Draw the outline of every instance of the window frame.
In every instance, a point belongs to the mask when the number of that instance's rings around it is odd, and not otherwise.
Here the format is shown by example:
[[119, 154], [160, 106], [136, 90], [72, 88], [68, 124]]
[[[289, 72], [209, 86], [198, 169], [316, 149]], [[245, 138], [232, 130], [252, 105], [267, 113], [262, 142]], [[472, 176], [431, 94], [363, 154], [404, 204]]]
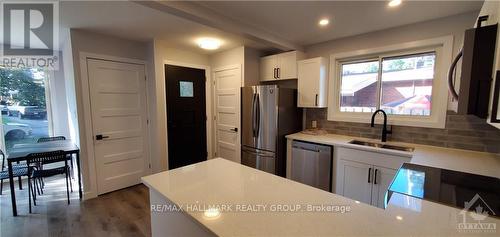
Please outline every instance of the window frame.
[[[330, 71], [328, 101], [328, 113], [327, 120], [333, 121], [369, 123], [371, 118], [371, 113], [355, 112], [340, 112], [341, 65], [355, 62], [372, 61], [376, 59], [379, 61], [379, 67], [382, 68], [382, 59], [387, 58], [415, 54], [435, 52], [436, 56], [432, 93], [432, 103], [430, 116], [402, 115], [388, 115], [389, 124], [398, 125], [420, 127], [441, 128], [445, 128], [446, 116], [446, 112], [448, 105], [448, 94], [446, 84], [446, 79], [447, 71], [452, 59], [453, 35], [429, 39], [409, 42], [377, 48], [366, 49], [330, 55]], [[380, 100], [381, 95], [381, 77], [382, 70], [380, 68], [377, 81], [377, 100]], [[380, 101], [376, 102], [380, 105]]]
[[[48, 123], [48, 135], [50, 136], [54, 136], [54, 126], [52, 104], [52, 99], [53, 83], [55, 75], [54, 71], [52, 70], [46, 70], [45, 73], [46, 76], [43, 81], [44, 81], [45, 95], [47, 119]], [[7, 151], [4, 134], [3, 128], [3, 124], [0, 124], [0, 149], [6, 153]], [[0, 114], [0, 121], [4, 115]]]

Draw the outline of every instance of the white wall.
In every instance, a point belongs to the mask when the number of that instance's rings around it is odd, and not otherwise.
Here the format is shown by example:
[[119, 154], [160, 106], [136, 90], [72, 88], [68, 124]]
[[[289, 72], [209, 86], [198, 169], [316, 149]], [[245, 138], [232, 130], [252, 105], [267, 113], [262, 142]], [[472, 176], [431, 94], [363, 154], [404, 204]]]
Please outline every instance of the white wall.
[[[389, 29], [340, 39], [312, 45], [306, 47], [305, 52], [309, 58], [321, 56], [329, 60], [329, 56], [332, 54], [357, 50], [375, 48], [407, 42], [422, 40], [444, 36], [453, 35], [454, 39], [453, 48], [453, 57], [458, 52], [462, 45], [464, 33], [465, 30], [473, 27], [479, 12], [471, 12], [434, 20], [417, 23]], [[456, 103], [449, 103], [449, 109], [455, 109]]]
[[50, 90], [50, 96], [52, 116], [52, 120], [53, 136], [64, 136], [68, 138], [72, 138], [70, 135], [69, 123], [68, 122], [67, 98], [66, 94], [65, 77], [64, 65], [65, 61], [61, 51], [58, 58], [63, 58], [60, 62], [60, 66], [58, 70], [54, 71], [53, 76], [49, 81]]
[[[74, 72], [72, 76], [68, 75], [66, 79], [67, 91], [67, 96], [75, 98], [74, 102], [69, 99], [68, 104], [71, 123], [77, 122], [79, 130], [75, 133], [79, 136], [79, 140], [81, 159], [81, 165], [85, 192], [90, 196], [97, 194], [88, 192], [95, 191], [97, 187], [93, 187], [90, 181], [89, 165], [93, 166], [95, 164], [89, 164], [88, 158], [87, 143], [86, 139], [87, 133], [92, 131], [92, 127], [85, 127], [85, 121], [91, 119], [91, 114], [85, 114], [83, 110], [83, 98], [80, 63], [80, 52], [91, 53], [116, 57], [128, 58], [147, 61], [148, 60], [147, 47], [146, 43], [127, 40], [81, 30], [72, 29], [70, 32], [72, 64], [73, 70], [69, 71], [70, 67], [65, 71]], [[69, 56], [70, 52], [65, 52], [65, 55]]]
[[151, 146], [152, 168], [152, 172], [160, 172], [168, 169], [168, 148], [166, 120], [166, 103], [165, 82], [164, 65], [165, 61], [171, 61], [184, 64], [203, 66], [210, 67], [209, 57], [206, 55], [199, 54], [169, 46], [168, 42], [160, 40], [154, 40], [148, 47], [148, 53], [150, 60], [154, 66], [154, 80], [149, 80], [150, 115]]
[[244, 52], [245, 48], [242, 46], [235, 48], [217, 53], [209, 56], [209, 58], [212, 69], [216, 69], [221, 67], [238, 64], [243, 66], [244, 62]]
[[216, 69], [221, 67], [239, 64], [242, 68], [242, 86], [250, 86], [259, 84], [259, 68], [260, 58], [262, 54], [261, 52], [255, 49], [243, 46], [235, 48], [214, 54], [209, 56], [210, 64], [212, 69]]

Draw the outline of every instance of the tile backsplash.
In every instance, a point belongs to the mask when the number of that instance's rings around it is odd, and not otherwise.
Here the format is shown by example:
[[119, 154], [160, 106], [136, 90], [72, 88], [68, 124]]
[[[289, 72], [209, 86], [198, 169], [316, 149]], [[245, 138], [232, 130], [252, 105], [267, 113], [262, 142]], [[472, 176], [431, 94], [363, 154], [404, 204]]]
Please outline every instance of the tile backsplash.
[[[500, 131], [486, 123], [486, 119], [480, 119], [472, 115], [459, 115], [449, 111], [447, 115], [446, 127], [444, 129], [426, 128], [392, 125], [393, 134], [388, 134], [388, 141], [392, 141], [413, 143], [453, 148], [496, 153], [500, 153]], [[368, 138], [379, 139], [381, 135], [381, 125], [376, 125], [375, 128], [371, 128], [369, 123], [339, 122], [327, 120], [327, 109], [306, 109], [306, 128], [311, 128], [311, 121], [317, 120], [317, 127], [324, 129], [330, 133]]]

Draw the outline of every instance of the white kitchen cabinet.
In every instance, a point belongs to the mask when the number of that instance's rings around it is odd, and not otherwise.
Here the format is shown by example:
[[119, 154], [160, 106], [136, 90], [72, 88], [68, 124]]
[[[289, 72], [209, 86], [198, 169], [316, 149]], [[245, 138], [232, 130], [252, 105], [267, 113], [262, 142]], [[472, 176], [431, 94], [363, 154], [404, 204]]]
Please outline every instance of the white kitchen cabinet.
[[341, 180], [342, 184], [341, 186], [342, 188], [341, 192], [343, 196], [362, 202], [367, 203], [371, 203], [372, 189], [372, 184], [368, 181], [370, 169], [372, 169], [372, 165], [357, 162], [346, 160], [340, 160], [338, 165], [343, 171], [343, 176]]
[[296, 79], [297, 77], [297, 61], [302, 59], [304, 56], [303, 52], [295, 51], [288, 52], [269, 56], [261, 57], [260, 64], [260, 81], [270, 81], [279, 80]]
[[379, 207], [384, 209], [385, 203], [385, 195], [391, 183], [396, 174], [397, 170], [395, 169], [391, 169], [383, 167], [374, 166], [372, 171], [373, 173], [373, 182], [371, 198], [371, 205]]
[[341, 147], [337, 148], [335, 160], [336, 166], [336, 173], [335, 177], [336, 187], [335, 192], [340, 195], [384, 209], [385, 195], [397, 171], [402, 164], [410, 161], [410, 157], [393, 155]]
[[323, 108], [327, 107], [327, 89], [328, 85], [327, 76], [327, 64], [326, 59], [321, 57], [311, 58], [313, 59], [302, 60], [298, 62], [298, 107], [311, 108]]
[[260, 61], [260, 80], [263, 81], [276, 80], [276, 68], [278, 68], [278, 59], [277, 55], [272, 55], [270, 56], [262, 57]]

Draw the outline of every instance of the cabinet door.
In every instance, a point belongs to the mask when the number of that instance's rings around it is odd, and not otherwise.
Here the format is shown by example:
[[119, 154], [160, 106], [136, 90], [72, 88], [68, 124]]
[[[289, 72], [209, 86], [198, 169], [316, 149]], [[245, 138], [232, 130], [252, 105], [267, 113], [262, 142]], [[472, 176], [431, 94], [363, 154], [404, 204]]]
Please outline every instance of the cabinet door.
[[273, 56], [262, 57], [260, 61], [260, 80], [263, 81], [276, 80], [275, 75], [275, 69], [278, 68], [277, 61], [277, 56], [273, 55]]
[[337, 183], [337, 193], [345, 197], [369, 204], [371, 204], [372, 186], [373, 178], [373, 174], [374, 170], [372, 165], [345, 160], [340, 159], [338, 164], [339, 168], [340, 178]]
[[320, 75], [320, 62], [316, 60], [303, 60], [298, 63], [298, 107], [316, 107], [318, 102], [318, 90]]
[[384, 208], [385, 196], [390, 185], [397, 171], [393, 169], [386, 168], [384, 167], [374, 166], [373, 174], [374, 174], [372, 193], [372, 200], [371, 205], [376, 206], [382, 208]]
[[297, 77], [297, 52], [293, 52], [283, 53], [278, 55], [278, 64], [279, 66], [278, 79], [296, 79]]

